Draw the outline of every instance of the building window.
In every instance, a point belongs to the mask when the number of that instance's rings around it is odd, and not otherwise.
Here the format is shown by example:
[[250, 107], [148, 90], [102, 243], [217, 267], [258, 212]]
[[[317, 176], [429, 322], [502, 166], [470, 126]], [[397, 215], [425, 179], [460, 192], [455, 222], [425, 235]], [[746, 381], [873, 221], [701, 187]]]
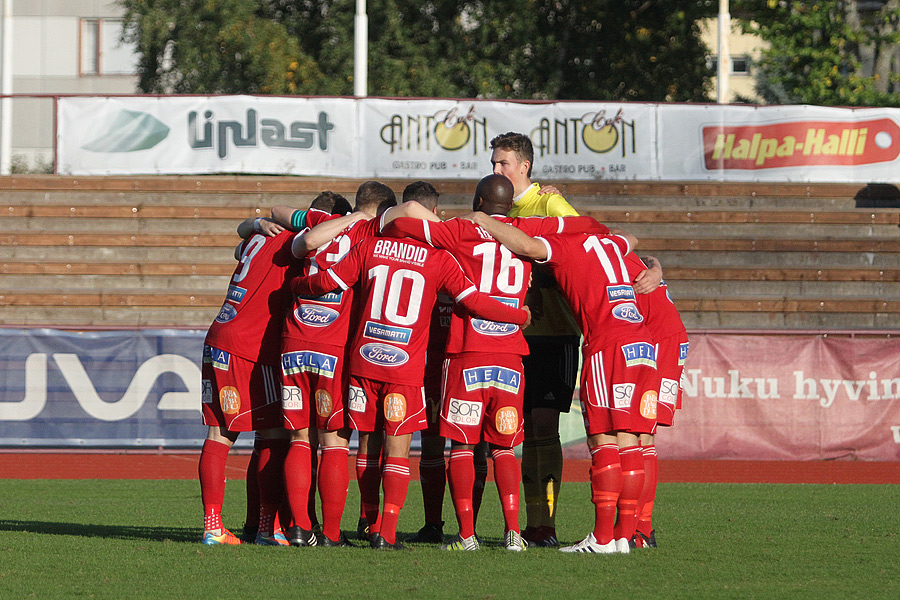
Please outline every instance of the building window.
[[[731, 75], [744, 76], [750, 75], [750, 60], [748, 56], [744, 55], [731, 56], [731, 68], [730, 73]], [[712, 71], [717, 72], [718, 64], [718, 56], [711, 56], [713, 55], [707, 57], [707, 65]]]
[[80, 75], [130, 75], [136, 73], [137, 57], [133, 47], [120, 41], [124, 24], [123, 20], [111, 19], [82, 19], [80, 35]]

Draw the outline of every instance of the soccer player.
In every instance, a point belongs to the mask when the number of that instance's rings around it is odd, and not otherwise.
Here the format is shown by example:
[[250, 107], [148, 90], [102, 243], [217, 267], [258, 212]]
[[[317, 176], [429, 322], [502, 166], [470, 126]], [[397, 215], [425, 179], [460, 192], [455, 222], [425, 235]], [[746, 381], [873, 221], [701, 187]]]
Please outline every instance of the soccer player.
[[[289, 544], [300, 547], [321, 545], [332, 546], [349, 544], [340, 532], [340, 521], [346, 497], [348, 481], [347, 461], [349, 432], [343, 423], [343, 391], [346, 381], [342, 376], [344, 360], [343, 353], [347, 335], [347, 318], [341, 319], [342, 296], [333, 294], [313, 298], [295, 297], [292, 308], [285, 315], [281, 345], [284, 426], [290, 433], [290, 447], [284, 464], [286, 492], [295, 523], [288, 531]], [[316, 227], [315, 233], [308, 228], [296, 236], [292, 246], [294, 257], [303, 259], [303, 274], [315, 273], [318, 269], [316, 250], [307, 253], [307, 248], [318, 244], [320, 252], [344, 229], [373, 217], [381, 198], [367, 203], [362, 193], [355, 212], [345, 216], [330, 214], [336, 204], [341, 211], [340, 196], [325, 191], [315, 199], [303, 222], [309, 227]], [[322, 443], [322, 458], [318, 480], [322, 500], [323, 530], [319, 537], [314, 534], [311, 516], [315, 514], [315, 486], [317, 440]], [[349, 313], [349, 298], [345, 310]]]
[[383, 506], [367, 504], [365, 508], [371, 536], [370, 545], [378, 549], [406, 549], [396, 538], [396, 523], [407, 494], [409, 478], [409, 447], [412, 434], [426, 427], [423, 375], [431, 312], [439, 290], [447, 293], [471, 313], [491, 320], [524, 325], [528, 318], [528, 311], [507, 306], [478, 292], [449, 254], [413, 240], [397, 240], [386, 238], [369, 238], [354, 246], [344, 259], [324, 272], [295, 280], [291, 288], [300, 295], [319, 295], [337, 288], [345, 291], [355, 285], [359, 295], [348, 362], [350, 381], [346, 412], [352, 429], [365, 433], [365, 452], [370, 456], [385, 455], [382, 474]]
[[[405, 540], [411, 543], [440, 543], [444, 542], [442, 511], [446, 485], [445, 438], [440, 435], [440, 412], [442, 368], [453, 308], [452, 298], [439, 293], [433, 309], [428, 344], [424, 380], [427, 427], [421, 431], [421, 452], [419, 464], [419, 479], [422, 493], [425, 524], [413, 535]], [[414, 202], [425, 208], [432, 214], [436, 214], [440, 195], [431, 183], [423, 181], [416, 181], [406, 186], [402, 195], [403, 204]], [[428, 220], [431, 216], [423, 215]]]
[[[631, 251], [636, 241], [630, 234], [603, 236], [582, 234], [554, 235], [533, 238], [513, 228], [475, 212], [474, 220], [516, 254], [548, 265], [573, 311], [584, 334], [581, 400], [592, 463], [591, 472], [592, 501], [595, 506], [595, 528], [583, 541], [560, 550], [568, 552], [611, 553], [629, 551], [629, 540], [637, 523], [636, 509], [643, 485], [643, 468], [638, 435], [655, 431], [659, 378], [656, 368], [655, 345], [635, 302], [631, 279], [622, 257]], [[632, 532], [616, 538], [616, 532]]]
[[[526, 335], [530, 353], [524, 360], [525, 374], [525, 428], [521, 467], [526, 506], [526, 528], [522, 535], [532, 546], [558, 547], [555, 524], [562, 478], [563, 457], [559, 433], [560, 414], [569, 412], [574, 392], [578, 366], [577, 351], [581, 333], [567, 305], [559, 294], [551, 277], [541, 268], [535, 268], [533, 282], [526, 301], [532, 310], [533, 323]], [[514, 185], [514, 202], [507, 214], [511, 217], [546, 216], [578, 216], [577, 212], [559, 193], [540, 193], [540, 185], [531, 181], [534, 156], [533, 145], [527, 135], [510, 132], [491, 139], [493, 172], [507, 177]]]
[[[291, 433], [292, 442], [285, 465], [285, 475], [289, 501], [294, 512], [301, 511], [309, 500], [313, 476], [313, 450], [308, 427], [317, 429], [322, 458], [317, 477], [323, 517], [322, 536], [313, 536], [310, 522], [302, 518], [296, 527], [289, 532], [292, 545], [351, 546], [340, 528], [349, 482], [348, 459], [350, 431], [345, 422], [345, 391], [346, 387], [345, 351], [350, 327], [353, 299], [352, 290], [340, 293], [296, 296], [284, 324], [282, 347], [282, 372], [285, 382], [284, 425]], [[387, 185], [368, 180], [357, 188], [355, 212], [343, 219], [350, 219], [348, 228], [343, 229], [341, 220], [330, 220], [311, 211], [305, 215], [296, 210], [288, 216], [285, 211], [273, 209], [273, 216], [289, 219], [292, 226], [312, 226], [295, 238], [292, 250], [295, 256], [307, 257], [304, 273], [313, 274], [342, 259], [352, 246], [377, 233], [377, 221], [373, 219], [379, 211], [396, 204], [395, 194]], [[365, 454], [361, 460], [367, 465]]]
[[205, 338], [202, 365], [202, 415], [208, 430], [198, 467], [204, 513], [203, 544], [238, 544], [239, 540], [222, 525], [221, 516], [225, 482], [224, 471], [229, 450], [241, 431], [259, 431], [262, 436], [257, 471], [260, 499], [260, 520], [256, 543], [266, 545], [284, 545], [288, 542], [275, 528], [276, 511], [283, 495], [282, 466], [285, 452], [284, 431], [280, 426], [281, 393], [277, 371], [281, 320], [290, 300], [290, 292], [285, 283], [287, 276], [297, 274], [290, 248], [294, 233], [284, 230], [273, 237], [258, 232], [242, 242], [234, 252], [239, 262], [232, 276], [225, 301]]
[[[525, 549], [518, 522], [520, 475], [513, 449], [522, 439], [522, 356], [529, 351], [519, 328], [454, 314], [444, 369], [444, 390], [441, 417], [441, 432], [452, 440], [449, 474], [452, 494], [460, 528], [459, 533], [444, 549], [475, 550], [480, 546], [475, 533], [476, 512], [474, 508], [473, 485], [475, 474], [473, 459], [474, 447], [482, 437], [489, 442], [495, 466], [494, 471], [504, 515], [506, 548], [516, 551]], [[523, 306], [531, 271], [530, 263], [523, 263], [471, 221], [460, 218], [438, 223], [398, 218], [383, 229], [384, 235], [407, 236], [450, 251], [460, 263], [467, 277], [478, 283], [479, 290], [513, 306]], [[513, 185], [504, 175], [491, 174], [479, 181], [473, 201], [473, 208], [520, 227], [535, 235], [569, 230], [576, 231], [594, 230], [607, 233], [606, 227], [589, 218], [550, 219], [536, 218], [511, 219], [504, 216], [513, 202]]]
[[[657, 366], [660, 376], [660, 386], [658, 399], [657, 426], [673, 426], [675, 409], [680, 409], [682, 393], [680, 383], [689, 346], [687, 332], [679, 314], [669, 294], [666, 283], [662, 281], [656, 290], [648, 294], [637, 294], [637, 303], [657, 346]], [[655, 532], [652, 525], [652, 516], [658, 478], [658, 464], [654, 434], [642, 433], [640, 439], [644, 470], [644, 482], [637, 509], [638, 518], [636, 531], [632, 538], [631, 547], [657, 547]], [[625, 257], [631, 276], [645, 268], [645, 263], [632, 254]]]

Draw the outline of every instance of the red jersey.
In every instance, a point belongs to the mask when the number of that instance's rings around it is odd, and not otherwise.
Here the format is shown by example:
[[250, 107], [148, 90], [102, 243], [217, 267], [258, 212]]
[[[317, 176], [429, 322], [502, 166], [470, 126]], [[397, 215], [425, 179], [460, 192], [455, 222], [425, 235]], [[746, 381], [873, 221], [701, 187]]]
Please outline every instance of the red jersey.
[[336, 287], [345, 290], [356, 284], [359, 296], [354, 317], [355, 329], [352, 335], [348, 362], [350, 375], [379, 381], [422, 386], [432, 309], [438, 292], [443, 291], [470, 310], [486, 318], [524, 324], [525, 313], [497, 302], [479, 293], [450, 254], [414, 240], [383, 238], [369, 238], [354, 246], [344, 259], [326, 271], [314, 276], [298, 279], [292, 287], [296, 293], [318, 294]]
[[[286, 315], [282, 337], [291, 340], [292, 347], [296, 347], [296, 342], [342, 347], [346, 345], [351, 319], [353, 290], [334, 290], [319, 296], [295, 296], [292, 308]], [[303, 261], [302, 275], [313, 275], [342, 259], [353, 245], [377, 233], [377, 219], [366, 221], [358, 221], [343, 231], [331, 242], [308, 254]], [[329, 215], [320, 211], [310, 211], [307, 216], [307, 221], [311, 227], [341, 215]]]
[[509, 217], [501, 215], [492, 215], [492, 217], [502, 222], [515, 226], [532, 237], [558, 233], [589, 233], [605, 235], [609, 234], [609, 228], [592, 217], [586, 216], [544, 217], [539, 216], [519, 217]]
[[583, 234], [551, 235], [537, 238], [546, 245], [548, 252], [546, 263], [550, 268], [563, 294], [567, 300], [583, 332], [585, 352], [595, 352], [614, 342], [625, 342], [652, 339], [637, 305], [629, 274], [623, 256], [629, 252], [628, 242], [624, 237], [613, 235], [602, 236]]
[[[646, 324], [654, 340], [658, 341], [687, 331], [676, 308], [668, 293], [667, 285], [663, 279], [657, 289], [648, 294], [636, 294], [636, 300], [640, 313], [646, 320]], [[636, 275], [647, 269], [646, 264], [632, 252], [624, 257], [632, 282]]]
[[296, 233], [286, 230], [274, 237], [255, 234], [241, 244], [239, 262], [232, 276], [225, 301], [207, 334], [205, 344], [255, 362], [271, 365], [280, 365], [281, 334], [284, 315], [290, 305], [291, 293], [286, 283], [299, 273], [299, 264], [291, 254], [291, 243]]
[[[399, 218], [387, 225], [381, 232], [385, 235], [410, 237], [451, 252], [460, 264], [467, 277], [477, 284], [478, 290], [510, 306], [522, 307], [530, 280], [531, 264], [518, 259], [504, 246], [495, 241], [489, 233], [471, 221], [456, 218], [441, 222], [433, 222], [410, 218]], [[528, 354], [528, 346], [519, 327], [509, 323], [501, 323], [475, 318], [469, 314], [457, 312], [452, 316], [446, 350], [447, 354], [470, 352]], [[567, 232], [591, 231], [608, 234], [608, 228], [589, 217], [527, 217], [513, 218], [500, 215], [491, 215], [496, 219], [515, 226], [531, 236]]]

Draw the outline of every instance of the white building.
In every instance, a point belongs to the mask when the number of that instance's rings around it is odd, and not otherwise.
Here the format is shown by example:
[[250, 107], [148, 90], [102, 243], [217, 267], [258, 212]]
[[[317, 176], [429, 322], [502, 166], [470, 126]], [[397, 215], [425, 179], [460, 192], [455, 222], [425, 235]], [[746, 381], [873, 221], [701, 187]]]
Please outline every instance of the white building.
[[12, 0], [12, 60], [8, 63], [12, 70], [12, 93], [31, 97], [17, 97], [12, 102], [12, 158], [14, 168], [36, 169], [51, 166], [54, 129], [54, 104], [50, 94], [131, 94], [137, 91], [136, 58], [133, 48], [120, 43], [123, 9], [112, 0]]
[[[731, 61], [728, 79], [728, 94], [726, 99], [727, 103], [737, 102], [741, 98], [754, 102], [759, 102], [759, 97], [755, 89], [755, 79], [753, 71], [753, 63], [759, 59], [761, 49], [766, 48], [766, 43], [756, 36], [742, 33], [740, 21], [732, 18], [730, 22], [730, 33], [727, 44]], [[718, 18], [712, 18], [700, 21], [701, 39], [710, 50], [708, 61], [710, 66], [715, 72], [717, 65], [718, 57], [716, 53], [718, 45]], [[718, 77], [714, 75], [712, 81], [710, 100], [716, 100], [718, 92]]]

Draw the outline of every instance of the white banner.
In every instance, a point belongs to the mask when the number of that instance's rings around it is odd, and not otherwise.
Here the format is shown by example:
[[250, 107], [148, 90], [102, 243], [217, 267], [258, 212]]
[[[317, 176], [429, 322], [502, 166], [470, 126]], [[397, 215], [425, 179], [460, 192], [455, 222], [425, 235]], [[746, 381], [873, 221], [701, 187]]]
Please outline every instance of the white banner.
[[356, 106], [353, 100], [337, 98], [294, 98], [247, 96], [177, 96], [173, 97], [77, 97], [60, 99], [57, 138], [58, 173], [82, 175], [244, 173], [342, 176], [355, 177], [358, 173], [358, 131]]
[[57, 172], [77, 175], [243, 173], [365, 178], [476, 179], [491, 171], [489, 140], [508, 130], [529, 134], [535, 149], [532, 179], [540, 182], [615, 180], [824, 182], [900, 182], [900, 109], [847, 109], [806, 106], [750, 106], [577, 102], [526, 102], [436, 99], [419, 100], [234, 96], [184, 96], [164, 97], [65, 97], [58, 100]]
[[900, 154], [900, 111], [893, 109], [848, 109], [808, 106], [775, 106], [771, 107], [729, 106], [659, 105], [659, 128], [657, 134], [659, 150], [659, 170], [655, 178], [666, 180], [791, 181], [818, 182], [887, 182], [900, 180], [897, 159]]
[[512, 131], [528, 134], [533, 142], [535, 154], [532, 178], [536, 180], [580, 180], [652, 178], [655, 164], [653, 153], [654, 105], [569, 102], [549, 103], [520, 103], [493, 101], [409, 100], [369, 99], [362, 102], [362, 139], [367, 141], [361, 169], [365, 176], [420, 179], [453, 178], [477, 179], [491, 171], [489, 142], [496, 135]]

